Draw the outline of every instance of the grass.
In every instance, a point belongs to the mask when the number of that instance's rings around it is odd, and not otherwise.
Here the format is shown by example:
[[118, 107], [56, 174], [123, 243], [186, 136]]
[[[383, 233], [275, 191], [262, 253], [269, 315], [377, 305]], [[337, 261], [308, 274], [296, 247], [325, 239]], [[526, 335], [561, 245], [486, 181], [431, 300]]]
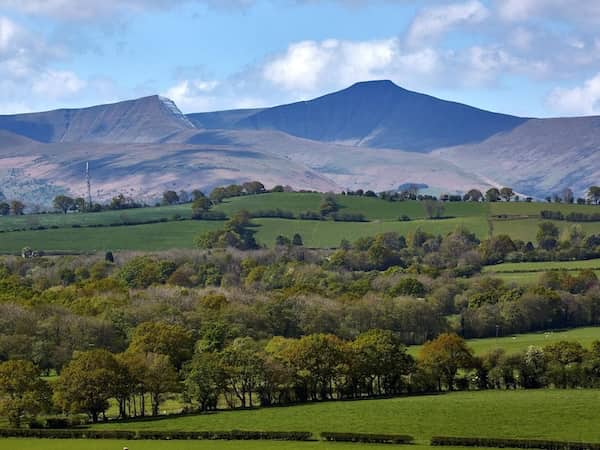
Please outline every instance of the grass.
[[393, 231], [405, 236], [419, 228], [425, 231], [437, 234], [447, 234], [460, 226], [464, 226], [483, 238], [487, 232], [487, 223], [482, 217], [462, 217], [452, 219], [434, 220], [415, 220], [408, 222], [375, 221], [363, 223], [353, 222], [309, 221], [277, 219], [257, 219], [253, 221], [259, 225], [256, 236], [259, 242], [270, 246], [274, 244], [276, 236], [280, 234], [291, 238], [296, 232], [301, 235], [306, 246], [325, 248], [337, 247], [342, 239], [353, 241], [362, 237], [372, 236], [378, 233]]
[[597, 211], [597, 205], [558, 204], [554, 203], [550, 204], [545, 202], [533, 202], [529, 203], [525, 202], [497, 202], [493, 203], [490, 203], [490, 214], [495, 215], [534, 216], [539, 217], [541, 211], [545, 210], [554, 211], [559, 211], [565, 214], [576, 212], [591, 213]]
[[[226, 200], [215, 208], [229, 215], [243, 209], [250, 211], [273, 209], [278, 208], [298, 214], [307, 210], [318, 211], [323, 195], [312, 193], [303, 194], [295, 193], [273, 193], [251, 196], [239, 197]], [[422, 203], [417, 201], [391, 202], [381, 200], [376, 198], [336, 195], [336, 199], [340, 207], [341, 212], [354, 213], [362, 213], [370, 220], [395, 221], [404, 214], [412, 219], [425, 219], [427, 216]], [[458, 217], [487, 216], [489, 207], [484, 203], [473, 203], [454, 202], [445, 204], [444, 215], [451, 217]]]
[[[382, 449], [382, 445], [374, 445], [343, 443], [311, 442], [236, 441], [127, 441], [105, 440], [59, 440], [21, 439], [0, 439], [0, 447], [12, 450], [120, 450], [125, 447], [131, 450], [235, 450], [243, 449], [248, 450], [323, 450]], [[430, 449], [433, 447], [418, 445], [410, 445], [409, 450], [423, 450]], [[458, 450], [458, 447], [443, 447], [448, 450]]]
[[[499, 220], [492, 220], [493, 225], [494, 235], [507, 234], [514, 240], [518, 240], [535, 242], [538, 225], [544, 220], [531, 218], [529, 219]], [[600, 222], [575, 223], [563, 221], [552, 221], [558, 227], [561, 232], [566, 229], [575, 225], [579, 225], [586, 234], [596, 234], [600, 233]], [[583, 206], [576, 206], [582, 208], [596, 208], [593, 206]], [[565, 206], [574, 206], [572, 205], [562, 205]], [[521, 205], [516, 203], [512, 205]]]
[[574, 271], [585, 269], [600, 270], [600, 259], [590, 259], [592, 260], [578, 261], [561, 261], [539, 262], [510, 263], [506, 263], [485, 267], [483, 272], [490, 273], [523, 272], [541, 272], [549, 270], [557, 270], [561, 269], [565, 270]]
[[465, 392], [391, 399], [318, 403], [291, 407], [269, 408], [247, 411], [235, 411], [152, 420], [112, 423], [96, 425], [99, 429], [148, 430], [225, 430], [229, 429], [283, 431], [303, 430], [318, 433], [322, 431], [388, 433], [411, 434], [421, 443], [426, 443], [434, 435], [443, 435], [572, 440], [600, 442], [600, 410], [596, 407], [600, 399], [600, 390], [523, 390], [519, 391], [493, 391]]
[[189, 221], [171, 222], [119, 227], [56, 229], [37, 231], [26, 231], [7, 233], [0, 233], [0, 252], [5, 253], [19, 253], [23, 247], [28, 246], [36, 250], [41, 249], [47, 252], [57, 251], [92, 252], [110, 250], [114, 251], [125, 250], [156, 251], [177, 248], [192, 248], [194, 237], [200, 232], [222, 228], [222, 222], [204, 221]]
[[165, 219], [170, 220], [177, 215], [186, 218], [191, 218], [191, 208], [189, 204], [186, 205], [165, 206], [157, 207], [132, 209], [117, 211], [105, 211], [93, 213], [45, 214], [36, 214], [20, 216], [10, 216], [0, 217], [0, 231], [5, 231], [27, 229], [39, 226], [51, 227], [70, 228], [74, 225], [88, 226], [91, 225], [108, 225], [116, 223], [139, 222]]
[[[255, 219], [257, 238], [260, 243], [272, 246], [278, 234], [290, 237], [296, 233], [302, 234], [305, 245], [312, 247], [336, 247], [342, 239], [352, 240], [386, 231], [396, 231], [405, 235], [419, 228], [435, 234], [446, 234], [462, 224], [482, 239], [487, 238], [489, 231], [488, 218], [492, 215], [504, 214], [533, 217], [508, 220], [492, 220], [494, 234], [508, 234], [515, 239], [534, 241], [539, 221], [537, 217], [542, 209], [558, 209], [562, 211], [588, 211], [598, 207], [588, 206], [536, 203], [482, 203], [456, 202], [446, 203], [444, 214], [453, 218], [440, 220], [427, 220], [423, 204], [417, 201], [389, 202], [374, 198], [337, 195], [342, 212], [363, 214], [371, 221], [364, 223], [267, 219]], [[50, 252], [82, 252], [130, 250], [151, 251], [193, 247], [193, 239], [198, 233], [222, 227], [222, 222], [176, 221], [174, 217], [189, 218], [191, 214], [190, 204], [82, 214], [43, 214], [0, 218], [0, 253], [18, 253], [25, 246]], [[279, 208], [296, 214], [308, 210], [318, 211], [323, 194], [309, 193], [271, 193], [228, 199], [214, 209], [230, 215], [242, 209], [253, 211]], [[162, 219], [170, 222], [131, 226], [105, 226], [116, 223], [139, 222]], [[600, 222], [580, 224], [587, 233], [600, 233]], [[55, 227], [59, 229], [17, 231], [6, 231], [38, 226]], [[72, 228], [74, 226], [106, 225], [100, 228]], [[559, 220], [557, 224], [561, 229], [573, 225]], [[397, 221], [402, 215], [412, 219], [408, 222]]]
[[555, 270], [580, 271], [578, 270], [588, 269], [593, 270], [600, 278], [600, 259], [594, 259], [582, 261], [562, 261], [540, 262], [505, 263], [492, 266], [488, 266], [483, 269], [483, 273], [492, 275], [495, 277], [503, 279], [505, 282], [514, 283], [522, 285], [534, 284], [538, 281], [541, 274], [546, 271]]
[[[113, 227], [54, 229], [49, 230], [0, 233], [0, 252], [5, 253], [19, 253], [24, 246], [51, 252], [67, 251], [78, 252], [112, 251], [127, 250], [156, 251], [177, 248], [192, 248], [195, 237], [200, 233], [221, 228], [224, 223], [219, 221], [199, 221], [187, 220], [152, 224]], [[352, 240], [386, 231], [396, 231], [402, 234], [407, 234], [419, 228], [436, 233], [448, 233], [461, 224], [478, 233], [485, 233], [486, 227], [485, 221], [477, 217], [461, 218], [433, 221], [389, 222], [331, 222], [278, 219], [254, 219], [257, 241], [272, 247], [277, 235], [281, 234], [290, 237], [295, 233], [301, 233], [305, 246], [317, 248], [337, 247], [342, 239]]]
[[[530, 345], [543, 346], [558, 342], [562, 340], [567, 340], [580, 342], [583, 346], [589, 348], [593, 342], [600, 339], [600, 327], [582, 327], [569, 330], [542, 332], [519, 334], [494, 338], [471, 339], [466, 341], [476, 354], [482, 354], [498, 348], [504, 349], [508, 354], [526, 350]], [[418, 354], [420, 346], [409, 346], [409, 352], [414, 356]]]

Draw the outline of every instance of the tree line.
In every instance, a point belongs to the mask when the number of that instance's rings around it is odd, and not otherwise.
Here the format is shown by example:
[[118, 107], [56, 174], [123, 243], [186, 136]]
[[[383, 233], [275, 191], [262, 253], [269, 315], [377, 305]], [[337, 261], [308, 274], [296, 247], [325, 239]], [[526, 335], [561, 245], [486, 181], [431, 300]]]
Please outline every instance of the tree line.
[[541, 347], [535, 345], [513, 355], [498, 349], [476, 356], [464, 340], [455, 334], [444, 333], [423, 345], [415, 359], [392, 332], [373, 329], [349, 341], [330, 334], [310, 334], [297, 339], [274, 337], [263, 343], [248, 337], [237, 338], [225, 346], [206, 338], [194, 343], [185, 329], [172, 325], [149, 322], [137, 329], [130, 346], [124, 353], [114, 354], [106, 350], [94, 349], [77, 353], [62, 371], [56, 382], [49, 384], [40, 377], [40, 369], [29, 361], [15, 360], [0, 363], [0, 413], [7, 418], [12, 426], [19, 427], [25, 422], [39, 426], [35, 419], [38, 414], [86, 414], [90, 421], [106, 420], [106, 412], [112, 399], [118, 404], [118, 419], [159, 415], [161, 402], [167, 394], [179, 393], [185, 404], [184, 412], [205, 412], [214, 410], [281, 405], [318, 401], [383, 397], [457, 390], [568, 388], [596, 388], [600, 386], [600, 341], [594, 342], [589, 350], [577, 342], [561, 341]]

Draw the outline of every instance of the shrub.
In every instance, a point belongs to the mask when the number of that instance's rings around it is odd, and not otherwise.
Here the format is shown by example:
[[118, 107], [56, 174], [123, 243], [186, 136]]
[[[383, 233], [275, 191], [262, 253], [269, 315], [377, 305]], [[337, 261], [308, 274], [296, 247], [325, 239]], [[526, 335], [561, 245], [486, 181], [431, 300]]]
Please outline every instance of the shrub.
[[414, 438], [408, 435], [384, 434], [351, 433], [322, 432], [321, 437], [323, 440], [336, 442], [358, 442], [363, 443], [386, 444], [408, 444], [413, 442]]
[[546, 450], [600, 450], [600, 444], [561, 441], [541, 440], [516, 439], [496, 438], [466, 437], [450, 437], [439, 436], [431, 438], [431, 446], [453, 446], [476, 447], [509, 448], [523, 448], [527, 449], [532, 448]]

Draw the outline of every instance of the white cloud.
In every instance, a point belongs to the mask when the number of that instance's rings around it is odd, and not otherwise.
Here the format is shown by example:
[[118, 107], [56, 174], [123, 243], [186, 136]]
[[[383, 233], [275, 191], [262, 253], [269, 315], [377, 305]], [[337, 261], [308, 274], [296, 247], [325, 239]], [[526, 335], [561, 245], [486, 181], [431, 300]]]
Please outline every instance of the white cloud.
[[577, 115], [583, 115], [600, 114], [600, 72], [596, 76], [586, 81], [582, 85], [570, 89], [566, 88], [557, 88], [552, 91], [547, 100], [548, 105], [554, 110], [562, 114]]
[[574, 20], [580, 23], [596, 24], [600, 23], [600, 2], [593, 0], [516, 0], [496, 0], [497, 9], [501, 18], [510, 21], [526, 21], [543, 17], [552, 17], [560, 21], [570, 20]]
[[215, 81], [191, 80], [182, 80], [165, 91], [162, 95], [169, 98], [175, 102], [182, 111], [187, 112], [197, 112], [210, 110], [216, 103], [218, 98], [213, 91], [219, 86], [219, 82]]
[[325, 84], [329, 84], [333, 80], [346, 84], [352, 81], [375, 78], [381, 75], [392, 63], [397, 55], [398, 49], [398, 40], [393, 38], [385, 40], [356, 42], [335, 40], [315, 41], [305, 41], [291, 44], [284, 54], [278, 55], [268, 62], [264, 67], [262, 72], [264, 79], [278, 86], [288, 90], [302, 92], [311, 92]]
[[52, 99], [61, 99], [70, 97], [79, 93], [86, 87], [87, 83], [79, 78], [75, 73], [68, 71], [61, 71], [49, 69], [32, 80], [31, 88], [33, 93], [37, 95]]
[[430, 7], [423, 10], [414, 18], [408, 32], [407, 41], [412, 45], [422, 45], [434, 40], [451, 29], [466, 24], [478, 23], [488, 18], [489, 12], [485, 6], [480, 2], [476, 0], [471, 0], [461, 3], [454, 3]]

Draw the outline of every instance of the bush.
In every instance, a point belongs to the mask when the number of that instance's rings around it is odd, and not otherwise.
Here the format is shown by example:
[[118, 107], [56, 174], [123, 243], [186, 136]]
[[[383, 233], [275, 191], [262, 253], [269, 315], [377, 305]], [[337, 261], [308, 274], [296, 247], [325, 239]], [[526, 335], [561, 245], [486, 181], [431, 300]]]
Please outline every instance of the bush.
[[227, 218], [226, 214], [220, 211], [205, 211], [203, 212], [198, 213], [192, 217], [196, 220], [213, 220], [217, 221], [222, 220], [226, 220]]
[[367, 222], [368, 220], [363, 213], [334, 213], [330, 215], [334, 221], [339, 222]]
[[291, 219], [295, 219], [294, 213], [290, 211], [286, 211], [279, 208], [275, 208], [277, 209], [272, 209], [260, 210], [249, 213], [252, 218], [278, 218]]
[[322, 220], [323, 218], [319, 212], [311, 211], [306, 211], [299, 214], [299, 218], [303, 220]]
[[0, 429], [0, 438], [16, 437], [21, 438], [68, 439], [107, 439], [130, 440], [190, 440], [194, 439], [199, 440], [203, 439], [210, 440], [270, 440], [293, 441], [305, 441], [312, 440], [312, 434], [308, 432], [276, 432], [254, 431], [216, 431], [192, 432], [170, 431], [137, 431], [74, 429]]
[[547, 450], [600, 450], [600, 444], [561, 441], [539, 440], [515, 439], [505, 439], [472, 437], [448, 437], [439, 436], [431, 438], [431, 446], [453, 446], [476, 447], [509, 448], [523, 448], [527, 449], [531, 448]]
[[414, 438], [408, 435], [382, 434], [352, 433], [322, 432], [321, 437], [323, 440], [337, 442], [358, 442], [363, 443], [386, 444], [408, 444], [413, 442]]

